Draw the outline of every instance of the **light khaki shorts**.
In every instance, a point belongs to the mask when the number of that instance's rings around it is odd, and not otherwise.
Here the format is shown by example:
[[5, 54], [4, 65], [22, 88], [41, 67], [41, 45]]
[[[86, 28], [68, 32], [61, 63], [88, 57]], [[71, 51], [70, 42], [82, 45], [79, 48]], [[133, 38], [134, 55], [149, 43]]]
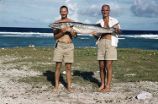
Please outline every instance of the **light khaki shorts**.
[[58, 42], [57, 41], [56, 46], [54, 50], [54, 55], [53, 60], [54, 62], [58, 62], [73, 63], [74, 61], [74, 44], [73, 43], [67, 44], [62, 42]]
[[97, 47], [98, 45], [97, 59], [98, 60], [117, 60], [117, 51], [116, 47], [112, 46], [111, 44], [111, 40], [105, 39], [101, 39], [98, 44]]

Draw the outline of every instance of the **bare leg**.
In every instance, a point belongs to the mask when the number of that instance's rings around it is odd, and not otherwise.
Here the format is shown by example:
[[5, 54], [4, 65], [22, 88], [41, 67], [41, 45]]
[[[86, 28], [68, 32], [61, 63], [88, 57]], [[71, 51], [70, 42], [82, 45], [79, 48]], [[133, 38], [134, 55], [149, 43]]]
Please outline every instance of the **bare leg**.
[[106, 86], [103, 92], [109, 92], [110, 90], [110, 86], [112, 78], [112, 62], [114, 61], [110, 60], [107, 60], [106, 62], [107, 76], [107, 81]]
[[59, 84], [60, 72], [61, 64], [63, 63], [59, 62], [56, 62], [56, 66], [55, 75], [55, 86], [54, 90], [58, 90], [59, 88]]
[[100, 86], [99, 90], [100, 92], [103, 88], [104, 90], [105, 84], [105, 61], [103, 60], [99, 60], [99, 64], [100, 72], [101, 86]]
[[74, 92], [72, 88], [71, 87], [71, 63], [67, 63], [65, 64], [66, 68], [66, 72], [67, 84], [67, 90], [70, 92]]

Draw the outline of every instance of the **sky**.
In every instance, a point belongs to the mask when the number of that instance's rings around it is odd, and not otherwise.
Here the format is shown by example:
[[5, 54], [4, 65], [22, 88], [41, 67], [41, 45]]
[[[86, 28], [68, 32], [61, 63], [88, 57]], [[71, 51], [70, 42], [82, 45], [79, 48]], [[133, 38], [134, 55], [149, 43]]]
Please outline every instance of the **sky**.
[[111, 8], [111, 12], [110, 15], [115, 18], [119, 20], [122, 29], [131, 30], [158, 30], [158, 0], [0, 0], [0, 27], [27, 27], [48, 28], [48, 25], [53, 22], [59, 19], [60, 19], [60, 17], [59, 10], [60, 6], [64, 5], [68, 6], [69, 10], [69, 14], [68, 17], [78, 22], [89, 23], [94, 24], [100, 19], [102, 19], [101, 10], [101, 6], [104, 4], [109, 4]]

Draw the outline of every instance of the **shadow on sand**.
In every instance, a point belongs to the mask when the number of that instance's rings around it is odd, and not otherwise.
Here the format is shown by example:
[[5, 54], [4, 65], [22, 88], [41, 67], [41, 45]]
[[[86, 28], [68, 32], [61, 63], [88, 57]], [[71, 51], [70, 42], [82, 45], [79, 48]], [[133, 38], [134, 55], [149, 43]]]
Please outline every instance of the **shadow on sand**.
[[84, 71], [74, 70], [73, 72], [73, 76], [77, 76], [81, 77], [85, 80], [90, 81], [90, 82], [98, 85], [99, 87], [100, 85], [100, 84], [99, 80], [94, 77], [94, 72], [90, 71]]
[[[53, 85], [51, 86], [55, 86], [55, 72], [49, 71], [51, 70], [48, 70], [42, 74], [47, 77], [47, 80]], [[64, 79], [62, 75], [60, 75], [60, 81], [62, 84], [62, 86], [63, 84], [65, 88], [66, 86], [66, 81]]]
[[[83, 78], [85, 80], [90, 81], [90, 82], [98, 85], [99, 87], [100, 85], [100, 84], [99, 80], [94, 77], [94, 73], [91, 71], [85, 71], [73, 70], [73, 76], [71, 77], [76, 76]], [[47, 77], [47, 80], [53, 85], [51, 86], [55, 86], [55, 72], [53, 72], [49, 70], [48, 70], [42, 74]], [[62, 74], [60, 76], [60, 81], [64, 86], [65, 88], [67, 84]]]

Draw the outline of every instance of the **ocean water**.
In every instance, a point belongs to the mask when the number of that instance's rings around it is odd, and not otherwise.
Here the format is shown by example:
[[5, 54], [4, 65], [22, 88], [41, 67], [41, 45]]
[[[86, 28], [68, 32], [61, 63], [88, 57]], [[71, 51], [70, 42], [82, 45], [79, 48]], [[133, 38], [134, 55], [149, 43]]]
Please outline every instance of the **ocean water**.
[[[8, 30], [10, 29], [1, 30], [0, 28], [0, 48], [4, 48], [23, 47], [33, 46], [38, 47], [54, 47], [55, 41], [53, 35], [50, 30], [44, 31], [46, 30], [38, 31], [30, 31], [31, 30], [33, 29], [29, 29], [27, 32], [26, 29], [22, 29], [23, 31], [19, 30], [21, 29], [16, 29], [16, 32], [14, 29]], [[158, 50], [158, 32], [156, 31], [153, 32], [149, 31], [124, 31], [119, 37], [119, 41], [118, 48], [136, 48], [145, 49]], [[78, 35], [77, 37], [73, 39], [73, 41], [75, 45], [75, 47], [79, 48], [82, 47], [96, 47], [95, 43], [96, 41], [94, 37], [90, 35]]]

